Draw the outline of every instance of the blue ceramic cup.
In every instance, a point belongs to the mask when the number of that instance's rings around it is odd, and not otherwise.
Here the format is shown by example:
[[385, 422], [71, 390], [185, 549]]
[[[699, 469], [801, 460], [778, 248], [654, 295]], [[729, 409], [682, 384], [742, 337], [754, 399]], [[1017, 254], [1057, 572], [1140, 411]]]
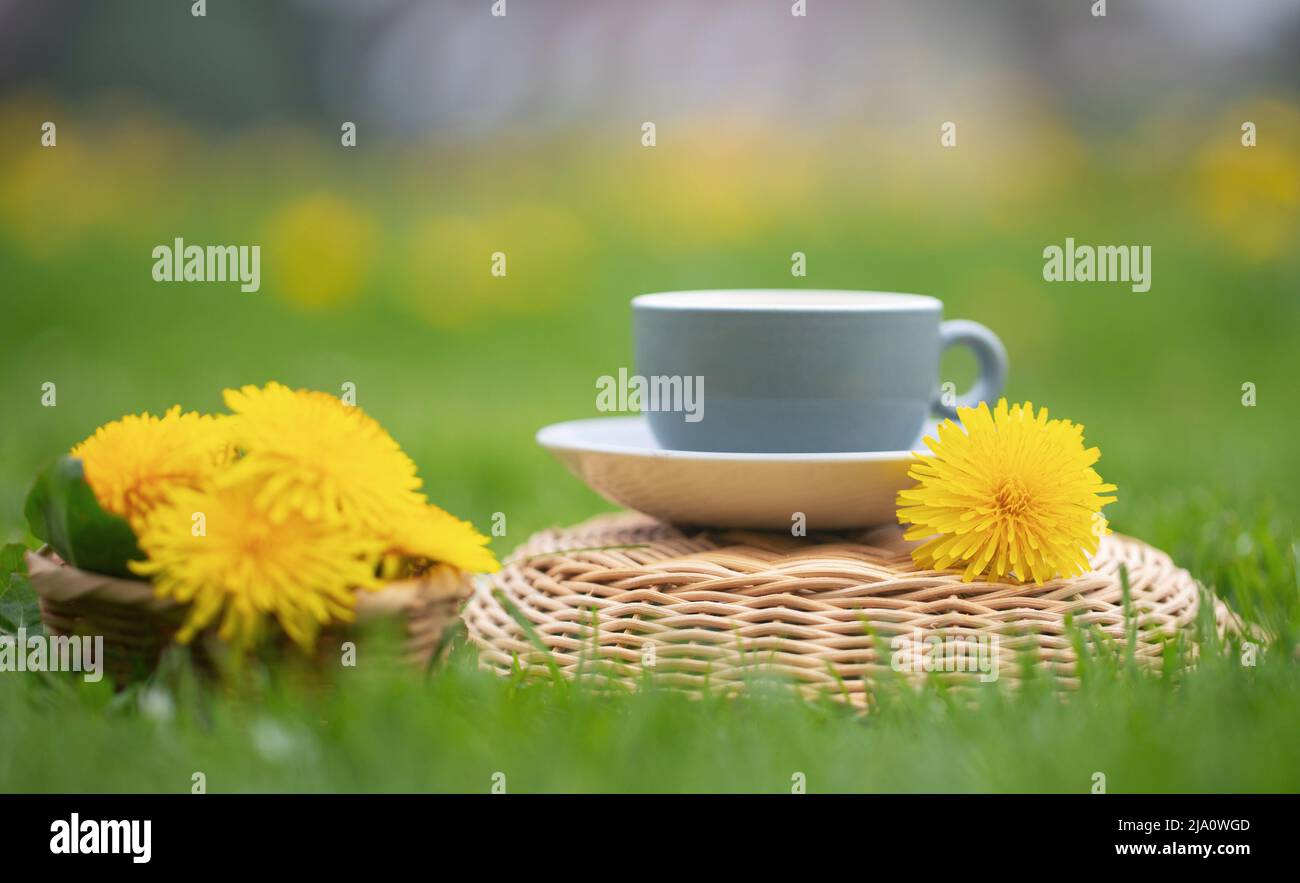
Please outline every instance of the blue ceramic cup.
[[930, 415], [956, 416], [954, 407], [941, 396], [939, 378], [940, 354], [951, 345], [967, 345], [978, 359], [980, 376], [973, 388], [955, 399], [958, 407], [996, 399], [1003, 389], [1007, 367], [1006, 350], [993, 332], [974, 321], [942, 321], [942, 302], [930, 296], [872, 292], [763, 289], [671, 292], [642, 295], [633, 299], [636, 371], [648, 388], [662, 394], [640, 402], [656, 441], [664, 448], [689, 451], [778, 453], [897, 451], [911, 449]]

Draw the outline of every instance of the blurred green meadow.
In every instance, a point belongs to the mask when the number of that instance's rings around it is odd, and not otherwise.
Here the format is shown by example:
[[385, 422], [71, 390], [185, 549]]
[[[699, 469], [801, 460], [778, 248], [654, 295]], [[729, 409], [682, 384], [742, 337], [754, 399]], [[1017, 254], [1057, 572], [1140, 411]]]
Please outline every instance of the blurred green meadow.
[[[492, 543], [502, 557], [536, 530], [611, 509], [536, 446], [532, 434], [547, 423], [595, 415], [595, 379], [632, 363], [629, 300], [643, 291], [733, 287], [843, 288], [922, 292], [943, 298], [947, 318], [974, 318], [999, 332], [1012, 358], [1008, 394], [1082, 423], [1120, 500], [1106, 511], [1115, 529], [1162, 546], [1209, 588], [1278, 637], [1257, 670], [1224, 658], [1181, 680], [1101, 669], [1078, 696], [1062, 704], [1046, 690], [984, 697], [974, 708], [931, 690], [862, 718], [769, 691], [754, 699], [692, 701], [660, 690], [610, 700], [565, 687], [506, 683], [475, 670], [469, 647], [432, 677], [375, 672], [321, 692], [269, 671], [257, 686], [228, 694], [198, 686], [180, 670], [118, 697], [102, 687], [0, 674], [0, 790], [183, 790], [205, 769], [211, 790], [487, 790], [493, 770], [506, 770], [512, 790], [788, 790], [792, 771], [807, 772], [810, 790], [1087, 790], [1093, 770], [1106, 770], [1112, 790], [1300, 790], [1300, 703], [1294, 653], [1300, 609], [1297, 563], [1300, 282], [1300, 108], [1289, 94], [1166, 111], [1103, 137], [1083, 137], [1044, 104], [1035, 113], [963, 123], [958, 149], [940, 149], [937, 130], [776, 131], [742, 119], [681, 121], [644, 149], [633, 127], [474, 147], [432, 140], [339, 146], [338, 129], [291, 125], [226, 132], [190, 129], [134, 98], [112, 95], [78, 104], [28, 91], [0, 103], [0, 403], [0, 532], [8, 543], [26, 540], [21, 504], [35, 471], [107, 421], [129, 412], [221, 408], [222, 388], [271, 380], [338, 393], [345, 382], [418, 463], [431, 499], [485, 530], [500, 511], [508, 531]], [[261, 290], [243, 294], [235, 283], [154, 283], [151, 250], [178, 237], [194, 244], [261, 244]], [[1151, 245], [1152, 290], [1135, 294], [1126, 283], [1047, 283], [1042, 277], [1044, 247], [1077, 243]], [[31, 626], [31, 602], [16, 579], [0, 611]], [[55, 150], [28, 136], [53, 115], [63, 120]], [[974, 369], [956, 354], [942, 373], [964, 388]], [[1269, 132], [1254, 149], [1240, 146], [1242, 118]], [[807, 277], [791, 278], [793, 252], [807, 254]], [[507, 255], [506, 278], [489, 273], [495, 251]], [[56, 405], [42, 404], [45, 383], [55, 384]]]

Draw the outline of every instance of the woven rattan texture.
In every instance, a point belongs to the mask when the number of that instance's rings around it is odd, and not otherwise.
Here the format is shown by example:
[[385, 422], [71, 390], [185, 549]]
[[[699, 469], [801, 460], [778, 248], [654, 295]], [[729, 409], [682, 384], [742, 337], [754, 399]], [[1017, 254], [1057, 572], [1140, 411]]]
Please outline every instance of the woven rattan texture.
[[[1083, 635], [1098, 630], [1123, 645], [1127, 636], [1119, 567], [1127, 566], [1136, 631], [1135, 656], [1147, 665], [1159, 662], [1165, 637], [1190, 629], [1202, 598], [1198, 585], [1163, 552], [1130, 538], [1114, 534], [1103, 539], [1091, 574], [1041, 585], [961, 581], [958, 574], [914, 569], [900, 530], [889, 526], [864, 534], [801, 538], [749, 532], [684, 532], [641, 515], [621, 514], [598, 517], [575, 527], [541, 532], [514, 553], [503, 569], [478, 587], [462, 615], [483, 663], [505, 675], [516, 667], [547, 674], [552, 664], [567, 676], [598, 672], [636, 679], [651, 668], [657, 681], [716, 690], [741, 687], [764, 669], [792, 678], [808, 692], [826, 692], [862, 705], [873, 679], [898, 673], [926, 677], [925, 655], [937, 660], [932, 639], [944, 640], [945, 676], [957, 680], [990, 679], [994, 662], [999, 679], [1019, 680], [1024, 652], [1057, 674], [1063, 687], [1077, 686], [1075, 645], [1065, 623], [1068, 614]], [[548, 653], [542, 653], [515, 618], [524, 617]], [[1227, 610], [1216, 604], [1215, 615], [1221, 629], [1225, 625]]]
[[[106, 669], [119, 683], [147, 676], [156, 666], [163, 650], [172, 640], [185, 615], [186, 606], [155, 597], [151, 584], [92, 573], [68, 566], [54, 556], [28, 553], [27, 560], [31, 582], [38, 596], [42, 621], [49, 634], [102, 636]], [[404, 662], [423, 666], [442, 645], [449, 626], [456, 624], [460, 607], [470, 593], [470, 580], [445, 568], [430, 574], [428, 578], [392, 583], [379, 592], [358, 592], [355, 612], [357, 623], [390, 619], [401, 631], [403, 641], [398, 650]], [[340, 641], [356, 638], [348, 628], [325, 631], [316, 644], [316, 655], [321, 664], [337, 664]], [[205, 647], [218, 647], [211, 629], [196, 638], [193, 647], [201, 668], [211, 667]]]

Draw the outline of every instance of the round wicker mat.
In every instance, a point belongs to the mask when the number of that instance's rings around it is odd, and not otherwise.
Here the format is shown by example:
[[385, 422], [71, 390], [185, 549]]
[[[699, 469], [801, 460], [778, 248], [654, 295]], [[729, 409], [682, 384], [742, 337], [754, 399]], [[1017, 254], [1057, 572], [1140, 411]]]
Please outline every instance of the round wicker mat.
[[[956, 680], [1020, 679], [1026, 649], [1066, 687], [1076, 685], [1076, 649], [1066, 625], [1067, 613], [1083, 634], [1095, 628], [1122, 646], [1127, 635], [1119, 567], [1127, 566], [1138, 661], [1158, 664], [1166, 637], [1192, 627], [1201, 601], [1199, 586], [1162, 551], [1122, 535], [1104, 537], [1089, 574], [1042, 585], [961, 581], [957, 573], [915, 570], [899, 528], [804, 538], [740, 531], [683, 531], [639, 514], [602, 515], [575, 527], [538, 533], [513, 554], [501, 571], [479, 585], [462, 615], [483, 663], [505, 675], [517, 667], [548, 676], [555, 670], [568, 677], [598, 672], [636, 679], [651, 670], [657, 682], [716, 690], [739, 688], [761, 670], [790, 677], [806, 691], [827, 693], [862, 705], [874, 678], [904, 676], [923, 677], [933, 668]], [[1227, 609], [1216, 603], [1215, 618], [1221, 630], [1226, 625]]]

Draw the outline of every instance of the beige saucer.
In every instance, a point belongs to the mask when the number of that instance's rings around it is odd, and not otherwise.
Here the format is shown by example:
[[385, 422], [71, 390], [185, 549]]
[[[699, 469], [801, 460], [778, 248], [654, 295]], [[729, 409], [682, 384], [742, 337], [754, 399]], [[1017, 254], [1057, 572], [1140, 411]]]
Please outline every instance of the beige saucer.
[[[677, 524], [789, 531], [802, 512], [808, 533], [896, 523], [896, 492], [914, 483], [906, 475], [912, 459], [911, 451], [806, 454], [765, 454], [676, 451], [659, 448], [642, 416], [583, 419], [551, 425], [539, 431], [536, 440], [589, 486], [610, 502]], [[924, 447], [922, 437], [935, 434], [935, 422], [928, 423], [913, 447]]]

